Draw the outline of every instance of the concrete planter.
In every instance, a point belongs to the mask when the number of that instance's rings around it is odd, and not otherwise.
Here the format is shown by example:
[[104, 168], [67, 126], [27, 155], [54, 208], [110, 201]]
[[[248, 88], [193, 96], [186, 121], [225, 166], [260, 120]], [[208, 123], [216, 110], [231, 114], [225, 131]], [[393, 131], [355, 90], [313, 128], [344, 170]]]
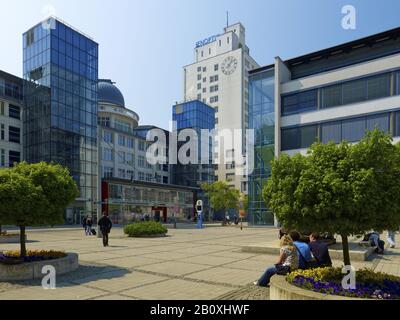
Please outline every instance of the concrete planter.
[[[15, 243], [20, 243], [20, 235], [18, 234], [11, 234], [13, 235], [4, 236], [0, 236], [0, 244]], [[27, 239], [26, 235], [25, 234], [25, 239]]]
[[45, 276], [42, 273], [42, 268], [45, 266], [50, 265], [54, 267], [56, 271], [56, 275], [60, 275], [71, 272], [75, 270], [79, 267], [78, 254], [74, 253], [68, 253], [66, 257], [52, 260], [33, 262], [24, 263], [15, 265], [8, 265], [0, 263], [0, 281], [15, 281], [30, 280], [41, 279]]
[[372, 300], [374, 299], [369, 299], [353, 298], [334, 295], [324, 294], [303, 289], [295, 286], [291, 284], [286, 281], [285, 276], [280, 276], [276, 275], [271, 278], [270, 285], [270, 300]]

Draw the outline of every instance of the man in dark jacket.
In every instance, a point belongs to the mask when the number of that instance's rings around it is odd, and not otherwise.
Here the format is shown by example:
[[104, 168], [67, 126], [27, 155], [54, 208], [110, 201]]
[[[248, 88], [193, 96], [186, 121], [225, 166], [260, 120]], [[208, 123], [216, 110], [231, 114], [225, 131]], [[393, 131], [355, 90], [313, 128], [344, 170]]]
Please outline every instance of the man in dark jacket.
[[103, 217], [98, 221], [98, 225], [100, 229], [102, 234], [103, 242], [104, 247], [109, 246], [108, 241], [110, 232], [112, 227], [112, 223], [111, 221], [105, 212], [103, 212]]
[[330, 257], [328, 248], [327, 244], [319, 240], [319, 234], [317, 233], [312, 233], [309, 237], [310, 242], [309, 245], [311, 251], [317, 263], [318, 268], [319, 267], [330, 267], [332, 266], [332, 262]]

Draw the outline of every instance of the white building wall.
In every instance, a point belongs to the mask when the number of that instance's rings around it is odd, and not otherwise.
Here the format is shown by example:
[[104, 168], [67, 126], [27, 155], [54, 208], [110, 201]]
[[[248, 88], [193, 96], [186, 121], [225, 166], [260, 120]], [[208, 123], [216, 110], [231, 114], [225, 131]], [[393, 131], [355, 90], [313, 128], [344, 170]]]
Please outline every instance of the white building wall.
[[[185, 101], [198, 99], [208, 104], [216, 109], [216, 127], [217, 131], [221, 131], [225, 129], [240, 129], [244, 130], [248, 128], [248, 71], [259, 66], [255, 61], [248, 53], [248, 49], [245, 43], [245, 29], [239, 22], [224, 29], [224, 34], [216, 37], [215, 41], [204, 46], [195, 49], [195, 63], [188, 65], [184, 67], [184, 99]], [[218, 151], [219, 163], [217, 172], [218, 180], [226, 181], [226, 173], [235, 173], [235, 169], [226, 169], [223, 149]], [[231, 74], [224, 74], [222, 66], [227, 59], [231, 59], [235, 61], [236, 68]], [[234, 181], [228, 183], [238, 189], [246, 192], [248, 189], [242, 190], [242, 182], [247, 182], [247, 178], [240, 176], [236, 176]], [[218, 84], [218, 91], [212, 93], [210, 88]], [[218, 81], [211, 82], [211, 77], [218, 75]], [[218, 96], [218, 102], [212, 102], [213, 97]], [[216, 148], [220, 148], [221, 144], [217, 144]]]

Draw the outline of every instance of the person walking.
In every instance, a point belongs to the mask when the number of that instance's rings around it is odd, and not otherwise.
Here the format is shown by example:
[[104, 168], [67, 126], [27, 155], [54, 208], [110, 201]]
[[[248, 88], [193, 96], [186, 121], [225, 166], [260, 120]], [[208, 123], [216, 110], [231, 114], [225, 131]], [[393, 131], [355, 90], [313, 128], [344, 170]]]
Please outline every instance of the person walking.
[[102, 218], [98, 221], [98, 225], [102, 234], [103, 244], [104, 247], [109, 246], [108, 241], [109, 243], [109, 234], [111, 230], [112, 226], [112, 222], [111, 221], [105, 212], [103, 212], [103, 214]]
[[82, 226], [85, 232], [85, 235], [87, 235], [87, 218], [89, 217], [85, 216], [82, 221]]
[[389, 244], [390, 248], [395, 248], [395, 235], [396, 231], [388, 230], [387, 240]]
[[88, 217], [86, 220], [86, 234], [87, 236], [91, 236], [92, 234], [92, 225], [93, 223], [91, 217]]

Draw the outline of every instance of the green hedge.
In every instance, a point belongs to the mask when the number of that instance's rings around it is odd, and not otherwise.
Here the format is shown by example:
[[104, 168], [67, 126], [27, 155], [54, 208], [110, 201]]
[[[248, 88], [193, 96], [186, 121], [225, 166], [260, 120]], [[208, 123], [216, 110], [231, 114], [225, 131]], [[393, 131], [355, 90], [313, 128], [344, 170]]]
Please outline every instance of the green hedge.
[[166, 234], [169, 230], [160, 223], [152, 221], [147, 221], [149, 222], [140, 222], [132, 224], [126, 225], [124, 228], [124, 233], [128, 235], [130, 237], [135, 237], [146, 236], [157, 235]]

